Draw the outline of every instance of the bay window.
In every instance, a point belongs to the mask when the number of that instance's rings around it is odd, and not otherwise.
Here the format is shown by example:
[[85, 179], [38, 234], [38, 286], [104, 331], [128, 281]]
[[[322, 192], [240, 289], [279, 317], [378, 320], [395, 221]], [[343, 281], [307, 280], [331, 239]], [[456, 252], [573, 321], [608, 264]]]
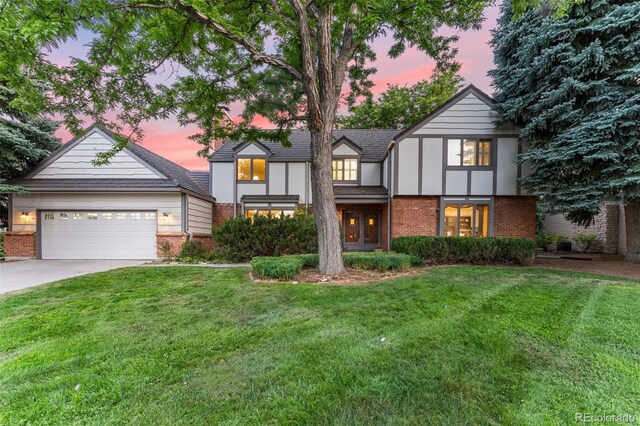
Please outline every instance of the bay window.
[[444, 224], [443, 235], [457, 237], [489, 237], [489, 205], [484, 204], [464, 203], [446, 203], [444, 206]]

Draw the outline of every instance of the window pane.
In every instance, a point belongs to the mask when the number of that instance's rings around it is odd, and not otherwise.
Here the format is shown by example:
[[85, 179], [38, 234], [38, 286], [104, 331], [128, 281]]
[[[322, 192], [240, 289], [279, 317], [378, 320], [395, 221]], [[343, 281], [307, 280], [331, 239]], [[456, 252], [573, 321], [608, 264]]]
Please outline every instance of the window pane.
[[73, 219], [76, 220], [82, 220], [83, 218], [83, 213], [73, 213]]
[[131, 219], [141, 219], [141, 213], [131, 213], [130, 216]]
[[155, 219], [155, 213], [153, 212], [149, 212], [145, 213], [145, 219]]
[[475, 205], [475, 235], [479, 237], [488, 237], [488, 229], [489, 209], [488, 205]]
[[245, 210], [245, 217], [253, 219], [252, 218], [256, 215], [257, 211], [255, 210]]
[[246, 158], [242, 158], [237, 160], [237, 180], [251, 180], [251, 159]]
[[448, 142], [448, 148], [447, 146], [448, 151], [447, 158], [448, 156], [447, 164], [450, 166], [460, 166], [461, 164], [460, 152], [461, 148], [461, 139], [449, 139]]
[[116, 220], [121, 220], [126, 219], [126, 213], [120, 212], [118, 213], [116, 213]]
[[343, 162], [342, 160], [333, 160], [332, 163], [333, 176], [333, 180], [342, 180], [342, 176]]
[[87, 220], [96, 220], [98, 219], [98, 215], [97, 213], [89, 212], [91, 213], [87, 213]]
[[463, 166], [472, 166], [476, 165], [476, 141], [467, 139], [463, 144]]
[[287, 217], [292, 217], [294, 215], [294, 211], [292, 210], [284, 210], [283, 209], [282, 214]]
[[354, 181], [358, 179], [357, 175], [358, 169], [358, 163], [357, 159], [349, 159], [345, 160], [345, 180], [350, 180]]
[[67, 213], [60, 213], [59, 215], [59, 219], [62, 220], [67, 220], [69, 217]]
[[479, 144], [478, 153], [478, 165], [483, 166], [490, 166], [490, 162], [491, 140], [480, 140]]
[[460, 215], [460, 224], [459, 235], [463, 237], [472, 237], [473, 235], [472, 221], [473, 211], [473, 205], [462, 205], [459, 207]]
[[445, 205], [444, 230], [444, 236], [459, 236], [458, 227], [458, 205]]
[[45, 213], [45, 220], [54, 220], [54, 214], [52, 213]]
[[266, 178], [266, 160], [264, 159], [253, 159], [253, 176], [252, 180], [260, 181], [261, 180], [265, 180]]
[[112, 214], [110, 213], [102, 213], [101, 216], [102, 219], [105, 220], [110, 220], [112, 218]]

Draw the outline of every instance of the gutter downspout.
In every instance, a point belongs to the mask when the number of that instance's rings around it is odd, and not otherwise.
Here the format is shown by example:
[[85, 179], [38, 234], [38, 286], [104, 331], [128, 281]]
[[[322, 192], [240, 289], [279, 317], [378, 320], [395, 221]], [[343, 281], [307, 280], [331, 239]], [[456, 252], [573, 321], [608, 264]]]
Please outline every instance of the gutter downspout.
[[233, 182], [233, 217], [236, 218], [237, 216], [237, 159], [234, 159]]
[[309, 168], [310, 164], [308, 160], [305, 163], [305, 214], [308, 214], [309, 198]]
[[395, 145], [395, 141], [393, 139], [389, 146], [389, 152], [387, 168], [388, 175], [387, 178], [388, 193], [387, 204], [387, 252], [391, 251], [391, 232], [392, 210], [391, 206], [392, 198], [392, 187], [391, 183], [392, 179], [392, 158], [391, 156], [396, 154], [392, 150]]

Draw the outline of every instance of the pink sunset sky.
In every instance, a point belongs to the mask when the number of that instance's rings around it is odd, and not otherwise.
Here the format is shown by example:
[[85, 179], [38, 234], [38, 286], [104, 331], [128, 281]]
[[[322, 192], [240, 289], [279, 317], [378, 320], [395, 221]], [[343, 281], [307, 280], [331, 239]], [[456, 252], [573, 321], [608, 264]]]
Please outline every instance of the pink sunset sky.
[[[464, 78], [464, 85], [473, 84], [490, 95], [492, 91], [487, 73], [493, 66], [493, 54], [488, 43], [490, 39], [490, 30], [495, 27], [500, 7], [496, 5], [486, 9], [484, 13], [485, 19], [481, 29], [476, 31], [447, 31], [446, 35], [459, 34], [457, 61], [461, 63], [460, 75]], [[201, 146], [189, 140], [188, 136], [198, 131], [195, 127], [181, 127], [174, 118], [168, 120], [147, 122], [143, 127], [145, 134], [143, 146], [189, 169], [206, 169], [208, 165], [206, 160], [195, 155]], [[390, 39], [379, 39], [373, 44], [378, 58], [375, 64], [377, 72], [372, 79], [375, 84], [374, 93], [378, 94], [386, 89], [388, 84], [411, 85], [420, 80], [430, 77], [435, 62], [416, 49], [409, 49], [397, 59], [389, 59], [386, 54], [391, 43]], [[57, 50], [48, 54], [55, 63], [68, 63], [70, 57], [82, 57], [86, 51], [86, 40], [80, 39], [67, 43]], [[65, 142], [72, 138], [70, 133], [62, 127], [56, 134]], [[233, 118], [241, 112], [242, 105], [233, 105], [229, 115]], [[265, 120], [264, 127], [273, 127]]]

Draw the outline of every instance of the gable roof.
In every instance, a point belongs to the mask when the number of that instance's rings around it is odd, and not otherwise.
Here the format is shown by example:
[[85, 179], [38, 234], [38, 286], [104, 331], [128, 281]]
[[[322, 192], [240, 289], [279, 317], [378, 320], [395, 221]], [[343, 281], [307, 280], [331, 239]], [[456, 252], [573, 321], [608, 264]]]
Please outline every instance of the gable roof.
[[362, 148], [345, 136], [344, 135], [340, 137], [340, 138], [333, 142], [333, 150], [334, 150], [340, 146], [344, 145], [350, 148], [359, 154], [362, 154]]
[[81, 142], [89, 135], [97, 132], [111, 142], [116, 143], [115, 138], [117, 134], [94, 124], [88, 128], [82, 136], [75, 138], [63, 145], [40, 162], [36, 167], [20, 178], [13, 180], [11, 184], [19, 185], [29, 189], [43, 189], [47, 188], [68, 189], [90, 188], [105, 189], [110, 188], [120, 190], [145, 188], [154, 189], [180, 188], [208, 199], [212, 199], [208, 192], [208, 184], [203, 186], [201, 177], [194, 179], [191, 171], [132, 142], [128, 143], [124, 149], [136, 158], [145, 163], [165, 179], [114, 179], [110, 178], [98, 179], [33, 179], [31, 178]]
[[[367, 162], [380, 162], [386, 156], [388, 145], [401, 130], [397, 129], [337, 129], [333, 131], [333, 139], [337, 142], [342, 138], [346, 138], [362, 150], [361, 160]], [[307, 161], [311, 159], [310, 144], [310, 132], [305, 130], [293, 130], [289, 138], [292, 146], [288, 148], [277, 142], [261, 141], [259, 143], [271, 152], [270, 161]], [[243, 142], [235, 142], [227, 141], [211, 155], [210, 162], [228, 162], [233, 161], [236, 154], [234, 150], [238, 145], [247, 144]]]
[[470, 84], [464, 88], [448, 100], [423, 117], [414, 124], [407, 127], [396, 135], [395, 142], [397, 142], [403, 139], [409, 134], [428, 123], [432, 119], [465, 97], [469, 94], [473, 94], [492, 109], [494, 109], [495, 101], [487, 94], [473, 85], [474, 84]]

